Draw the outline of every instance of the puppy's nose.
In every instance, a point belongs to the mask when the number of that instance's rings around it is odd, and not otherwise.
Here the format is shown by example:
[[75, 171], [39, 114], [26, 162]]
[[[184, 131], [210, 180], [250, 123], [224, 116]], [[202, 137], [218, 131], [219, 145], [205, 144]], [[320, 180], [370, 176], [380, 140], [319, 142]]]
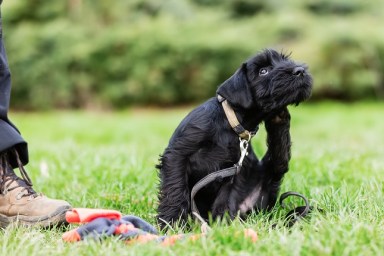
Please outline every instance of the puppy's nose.
[[303, 67], [297, 66], [299, 67], [295, 67], [293, 70], [292, 74], [296, 76], [301, 76], [305, 73], [305, 69]]

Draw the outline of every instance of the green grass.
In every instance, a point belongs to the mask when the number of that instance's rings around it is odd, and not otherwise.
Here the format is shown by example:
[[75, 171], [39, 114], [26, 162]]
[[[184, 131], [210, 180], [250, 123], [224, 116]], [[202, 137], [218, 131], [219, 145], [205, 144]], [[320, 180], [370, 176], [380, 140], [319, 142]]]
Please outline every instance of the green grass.
[[[384, 191], [382, 173], [384, 169], [384, 103], [363, 103], [347, 105], [332, 103], [304, 104], [296, 108], [291, 108], [293, 145], [290, 172], [286, 175], [281, 191], [293, 190], [306, 195], [312, 204], [323, 209], [325, 213], [314, 213], [308, 222], [302, 222], [289, 229], [279, 226], [275, 229], [270, 228], [273, 223], [281, 223], [286, 211], [278, 207], [269, 214], [254, 214], [245, 223], [236, 219], [232, 225], [214, 224], [212, 233], [195, 242], [182, 241], [171, 247], [164, 247], [155, 243], [128, 246], [114, 238], [108, 239], [101, 243], [90, 241], [68, 244], [61, 240], [62, 230], [40, 230], [36, 228], [10, 227], [0, 233], [0, 255], [216, 255], [383, 255], [384, 241]], [[37, 113], [11, 113], [12, 120], [16, 123], [29, 143], [30, 159], [28, 170], [34, 182], [35, 189], [53, 197], [65, 199], [75, 207], [110, 208], [119, 210], [125, 214], [135, 214], [154, 224], [156, 211], [157, 175], [154, 166], [167, 143], [174, 129], [189, 109], [165, 110], [132, 109], [122, 112], [59, 112]], [[254, 244], [235, 233], [245, 228], [253, 228], [258, 232], [259, 240]], [[265, 133], [262, 127], [260, 133], [252, 142], [259, 156], [265, 151]], [[183, 232], [179, 229], [171, 233]], [[193, 232], [198, 232], [198, 225]]]

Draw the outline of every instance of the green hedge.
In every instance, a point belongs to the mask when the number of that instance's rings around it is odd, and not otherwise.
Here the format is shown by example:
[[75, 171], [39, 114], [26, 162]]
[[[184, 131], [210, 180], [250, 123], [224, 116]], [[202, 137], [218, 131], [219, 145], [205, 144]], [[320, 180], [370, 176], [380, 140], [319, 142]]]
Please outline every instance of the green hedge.
[[233, 73], [244, 60], [263, 48], [271, 47], [292, 53], [292, 57], [308, 63], [315, 80], [313, 99], [334, 98], [346, 100], [367, 99], [382, 99], [384, 88], [383, 76], [384, 66], [384, 36], [379, 33], [380, 25], [379, 21], [384, 13], [381, 1], [371, 1], [368, 5], [365, 1], [349, 0], [306, 1], [291, 0], [287, 1], [211, 0], [168, 0], [158, 1], [152, 0], [112, 1], [70, 0], [66, 1], [14, 0], [3, 3], [4, 35], [13, 78], [13, 107], [25, 109], [74, 108], [108, 107], [121, 108], [135, 104], [164, 105], [184, 104], [201, 101], [213, 95], [218, 85]]

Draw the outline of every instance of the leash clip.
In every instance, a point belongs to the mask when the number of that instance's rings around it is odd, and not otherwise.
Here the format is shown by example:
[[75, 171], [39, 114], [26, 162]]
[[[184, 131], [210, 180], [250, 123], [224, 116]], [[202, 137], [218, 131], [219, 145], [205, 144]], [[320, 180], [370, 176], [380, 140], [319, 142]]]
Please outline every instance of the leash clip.
[[248, 149], [249, 141], [251, 137], [250, 135], [249, 137], [246, 141], [246, 139], [243, 139], [239, 138], [240, 142], [240, 149], [241, 155], [239, 160], [237, 164], [237, 165], [241, 167], [244, 159], [248, 154], [247, 149]]

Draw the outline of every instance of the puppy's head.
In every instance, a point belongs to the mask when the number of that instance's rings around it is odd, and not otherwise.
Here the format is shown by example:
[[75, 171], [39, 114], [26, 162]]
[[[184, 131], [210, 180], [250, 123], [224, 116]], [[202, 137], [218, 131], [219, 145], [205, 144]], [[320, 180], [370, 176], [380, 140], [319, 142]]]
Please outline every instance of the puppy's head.
[[257, 108], [265, 113], [269, 113], [291, 104], [297, 104], [309, 98], [311, 94], [312, 84], [312, 76], [308, 73], [306, 65], [297, 63], [290, 59], [289, 56], [279, 53], [274, 50], [266, 49], [250, 59], [246, 62], [236, 71], [234, 75], [227, 80], [218, 88], [217, 93], [224, 97], [234, 106], [246, 109]]

